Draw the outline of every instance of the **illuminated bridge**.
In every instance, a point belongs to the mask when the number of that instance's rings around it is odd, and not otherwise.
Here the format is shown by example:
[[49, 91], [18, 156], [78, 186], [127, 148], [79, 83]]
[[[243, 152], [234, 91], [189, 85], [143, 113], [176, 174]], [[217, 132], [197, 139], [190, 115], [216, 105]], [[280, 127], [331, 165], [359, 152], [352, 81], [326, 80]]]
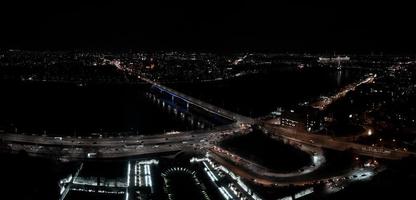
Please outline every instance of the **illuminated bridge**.
[[186, 107], [189, 107], [191, 105], [202, 109], [208, 112], [225, 118], [236, 122], [239, 123], [254, 124], [255, 120], [251, 118], [232, 112], [216, 106], [200, 100], [192, 97], [167, 87], [159, 84], [153, 81], [148, 79], [141, 76], [138, 76], [138, 78], [150, 84], [154, 88], [155, 88], [161, 92], [169, 95], [172, 99], [172, 101], [176, 100], [180, 100], [186, 103]]

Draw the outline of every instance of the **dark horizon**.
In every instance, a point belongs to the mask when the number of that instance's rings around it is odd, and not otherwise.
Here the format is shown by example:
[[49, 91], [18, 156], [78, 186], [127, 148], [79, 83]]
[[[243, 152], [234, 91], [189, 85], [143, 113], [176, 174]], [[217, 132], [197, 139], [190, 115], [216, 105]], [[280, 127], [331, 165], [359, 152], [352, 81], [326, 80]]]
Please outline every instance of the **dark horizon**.
[[411, 6], [404, 4], [369, 3], [363, 4], [349, 2], [325, 3], [297, 3], [282, 2], [273, 4], [249, 1], [222, 3], [218, 1], [193, 2], [189, 1], [172, 2], [153, 1], [136, 3], [116, 3], [92, 2], [86, 3], [66, 2], [54, 3], [42, 2], [4, 5], [0, 16], [3, 20], [3, 30], [0, 34], [1, 48], [40, 50], [101, 49], [168, 50], [227, 52], [261, 51], [266, 52], [308, 52], [331, 53], [414, 53], [416, 44], [415, 31], [412, 26], [413, 22]]
[[0, 199], [50, 200], [133, 199], [210, 199], [283, 200], [406, 199], [414, 194], [416, 179], [416, 39], [414, 5], [399, 2], [385, 3], [373, 2], [359, 3], [348, 1], [302, 3], [285, 0], [272, 3], [252, 0], [231, 1], [223, 0], [145, 0], [108, 2], [67, 0], [25, 2], [13, 0], [13, 3], [0, 2], [0, 112], [0, 178]]

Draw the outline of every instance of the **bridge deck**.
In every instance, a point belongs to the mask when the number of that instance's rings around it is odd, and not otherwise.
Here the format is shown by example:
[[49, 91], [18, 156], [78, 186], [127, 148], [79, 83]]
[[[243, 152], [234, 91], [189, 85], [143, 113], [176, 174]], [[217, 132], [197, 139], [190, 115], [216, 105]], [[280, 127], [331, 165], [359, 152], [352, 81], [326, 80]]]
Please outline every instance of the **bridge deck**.
[[165, 86], [161, 85], [158, 83], [143, 77], [139, 76], [138, 78], [164, 91], [177, 98], [179, 98], [195, 106], [197, 106], [203, 109], [218, 115], [226, 118], [232, 120], [242, 123], [254, 123], [254, 119], [235, 113], [219, 107], [208, 103], [198, 99], [192, 97]]

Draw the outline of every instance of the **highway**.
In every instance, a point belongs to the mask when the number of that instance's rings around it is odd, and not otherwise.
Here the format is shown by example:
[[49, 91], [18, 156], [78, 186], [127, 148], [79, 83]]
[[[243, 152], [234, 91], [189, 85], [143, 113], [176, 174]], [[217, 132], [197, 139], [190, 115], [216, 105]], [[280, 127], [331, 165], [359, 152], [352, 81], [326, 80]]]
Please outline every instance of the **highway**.
[[280, 137], [296, 142], [317, 147], [331, 149], [341, 151], [351, 150], [354, 153], [365, 156], [394, 160], [402, 159], [403, 158], [412, 156], [416, 156], [415, 152], [406, 151], [402, 150], [396, 150], [388, 148], [379, 147], [375, 147], [368, 145], [360, 144], [352, 142], [341, 140], [330, 136], [313, 134], [302, 130], [279, 126], [262, 122], [261, 127], [267, 133], [271, 133], [272, 137], [276, 139], [281, 139]]
[[323, 110], [324, 110], [330, 105], [336, 101], [346, 96], [350, 91], [354, 91], [355, 89], [361, 85], [365, 84], [372, 83], [376, 77], [375, 75], [372, 75], [356, 83], [353, 83], [346, 86], [341, 90], [335, 94], [329, 97], [327, 97], [318, 101], [311, 103], [311, 106], [318, 109]]
[[235, 124], [220, 126], [210, 130], [198, 130], [185, 132], [174, 134], [163, 134], [147, 136], [139, 136], [119, 137], [103, 138], [81, 137], [74, 138], [70, 137], [56, 137], [33, 135], [27, 135], [7, 133], [0, 134], [0, 139], [4, 145], [10, 150], [14, 152], [18, 152], [22, 150], [26, 151], [29, 155], [46, 156], [50, 156], [60, 158], [66, 160], [76, 160], [90, 158], [114, 158], [145, 155], [150, 154], [172, 152], [181, 151], [186, 149], [191, 150], [196, 150], [206, 148], [219, 141], [223, 137], [231, 134], [235, 131], [243, 131], [240, 125]]

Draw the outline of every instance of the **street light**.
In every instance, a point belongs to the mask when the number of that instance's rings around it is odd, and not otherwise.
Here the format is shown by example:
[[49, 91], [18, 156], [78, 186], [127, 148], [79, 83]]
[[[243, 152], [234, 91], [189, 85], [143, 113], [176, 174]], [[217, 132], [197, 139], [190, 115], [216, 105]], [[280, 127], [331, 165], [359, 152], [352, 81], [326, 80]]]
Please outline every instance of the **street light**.
[[372, 131], [373, 130], [369, 129], [367, 134], [369, 135], [367, 136], [371, 136], [372, 135]]

